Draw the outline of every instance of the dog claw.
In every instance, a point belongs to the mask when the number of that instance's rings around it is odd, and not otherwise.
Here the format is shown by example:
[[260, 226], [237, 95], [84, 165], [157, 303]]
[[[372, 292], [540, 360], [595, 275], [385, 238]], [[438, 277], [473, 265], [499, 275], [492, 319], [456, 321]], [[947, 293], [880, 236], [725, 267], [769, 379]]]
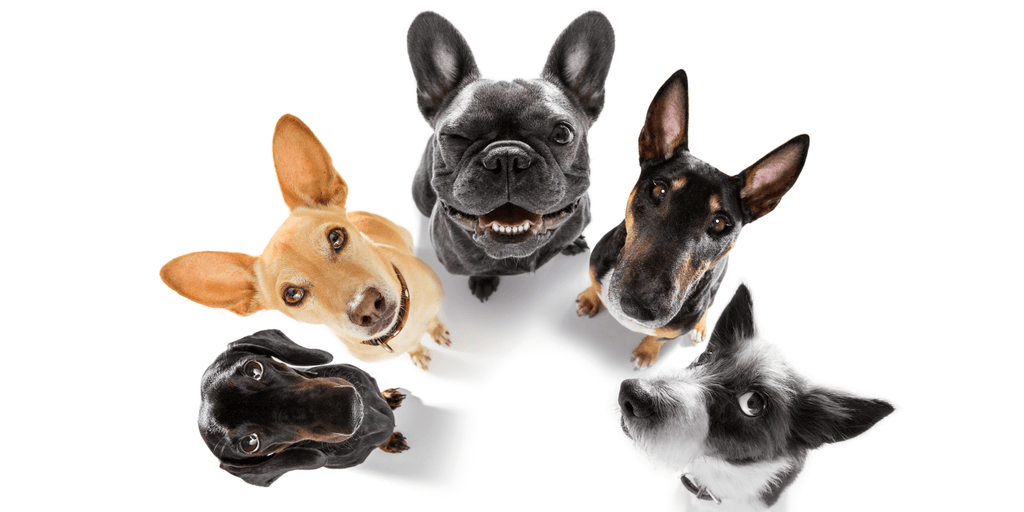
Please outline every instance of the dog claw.
[[600, 312], [601, 308], [601, 301], [593, 286], [579, 294], [576, 300], [577, 306], [577, 316], [580, 317], [586, 315], [591, 318]]
[[630, 361], [634, 363], [634, 370], [641, 370], [651, 366], [657, 361], [662, 344], [667, 340], [652, 336], [647, 336], [633, 352]]
[[705, 333], [700, 332], [695, 329], [690, 331], [689, 335], [691, 340], [693, 344], [698, 344], [702, 343], [706, 341], [706, 337]]
[[572, 256], [586, 251], [589, 247], [583, 235], [580, 235], [576, 240], [561, 250], [561, 253], [565, 255]]
[[471, 293], [483, 302], [487, 300], [497, 289], [500, 279], [496, 276], [469, 276], [469, 286]]
[[393, 432], [387, 441], [378, 447], [382, 450], [389, 453], [399, 453], [409, 449], [406, 439], [400, 432]]
[[398, 388], [391, 388], [384, 390], [381, 394], [391, 409], [393, 410], [399, 407], [407, 395], [402, 393]]

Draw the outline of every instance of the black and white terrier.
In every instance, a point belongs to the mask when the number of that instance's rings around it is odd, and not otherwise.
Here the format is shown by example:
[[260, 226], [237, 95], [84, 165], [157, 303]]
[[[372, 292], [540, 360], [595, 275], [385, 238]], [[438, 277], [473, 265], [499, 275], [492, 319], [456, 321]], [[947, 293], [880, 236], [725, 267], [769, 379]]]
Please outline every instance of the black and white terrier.
[[813, 385], [789, 368], [775, 347], [757, 336], [750, 294], [745, 285], [740, 286], [716, 325], [705, 351], [685, 370], [650, 378], [623, 380], [618, 400], [622, 415], [622, 428], [628, 436], [654, 459], [682, 471], [682, 483], [694, 496], [698, 505], [706, 504], [718, 510], [764, 510], [774, 505], [802, 469], [808, 451], [827, 443], [841, 442], [861, 434], [895, 410], [887, 401], [863, 398]]

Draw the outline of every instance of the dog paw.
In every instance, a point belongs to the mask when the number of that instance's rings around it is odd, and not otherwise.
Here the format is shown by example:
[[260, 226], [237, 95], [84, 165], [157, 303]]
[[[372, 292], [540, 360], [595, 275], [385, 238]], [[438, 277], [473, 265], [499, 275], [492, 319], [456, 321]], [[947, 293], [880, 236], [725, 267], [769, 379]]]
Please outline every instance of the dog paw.
[[428, 370], [431, 359], [429, 352], [426, 348], [421, 345], [415, 349], [408, 352], [411, 359], [414, 364], [424, 370]]
[[471, 293], [483, 302], [487, 300], [497, 289], [500, 279], [496, 276], [469, 276], [469, 286]]
[[561, 253], [565, 255], [572, 256], [586, 251], [589, 247], [583, 235], [580, 235], [575, 241], [561, 250]]
[[689, 332], [689, 337], [693, 344], [698, 344], [703, 343], [706, 339], [706, 333], [695, 329]]
[[634, 363], [634, 370], [641, 370], [652, 366], [657, 360], [660, 353], [660, 348], [665, 340], [651, 336], [647, 336], [633, 352], [630, 361]]
[[378, 447], [382, 450], [389, 453], [399, 453], [409, 449], [406, 439], [400, 432], [393, 432], [387, 441]]
[[576, 300], [577, 306], [577, 316], [585, 316], [592, 317], [599, 313], [601, 308], [601, 301], [599, 296], [595, 290], [594, 286], [591, 287], [579, 294]]
[[451, 345], [450, 333], [449, 332], [440, 320], [435, 317], [428, 325], [427, 332], [430, 337], [439, 345], [447, 347]]
[[407, 395], [403, 394], [398, 388], [390, 388], [380, 392], [391, 409], [393, 410], [399, 407]]

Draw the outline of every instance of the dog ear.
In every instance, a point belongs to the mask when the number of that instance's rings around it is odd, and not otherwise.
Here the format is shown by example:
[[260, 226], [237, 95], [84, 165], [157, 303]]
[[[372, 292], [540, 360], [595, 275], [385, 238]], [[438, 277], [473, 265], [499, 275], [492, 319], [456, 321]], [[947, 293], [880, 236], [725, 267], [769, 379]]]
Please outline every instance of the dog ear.
[[741, 201], [749, 211], [751, 218], [745, 222], [751, 222], [773, 210], [778, 204], [783, 196], [795, 183], [805, 163], [809, 146], [809, 135], [803, 134], [792, 139], [774, 150], [738, 175], [736, 176], [743, 184], [740, 194]]
[[640, 133], [638, 144], [641, 161], [653, 159], [669, 159], [679, 147], [688, 151], [688, 86], [686, 74], [683, 70], [678, 70], [662, 85], [649, 107], [643, 128]]
[[159, 275], [166, 285], [181, 295], [195, 302], [211, 307], [227, 309], [241, 316], [247, 316], [265, 308], [257, 288], [256, 278], [253, 268], [256, 257], [240, 253], [207, 251], [187, 254], [173, 259], [162, 267]]
[[576, 97], [592, 123], [596, 120], [603, 108], [605, 91], [604, 84], [609, 71], [614, 51], [614, 32], [610, 23], [604, 15], [596, 11], [590, 11], [578, 17], [560, 34], [550, 51], [548, 58], [542, 73], [543, 78], [562, 85]]
[[347, 185], [334, 168], [329, 154], [310, 129], [297, 117], [285, 114], [278, 120], [273, 138], [273, 156], [279, 184], [285, 201], [290, 209], [302, 206], [312, 207], [323, 206], [344, 206], [348, 191]]
[[445, 102], [465, 84], [477, 79], [480, 75], [470, 48], [461, 34], [449, 21], [434, 12], [427, 11], [418, 15], [411, 24], [407, 36], [407, 48], [417, 85], [417, 96], [419, 108], [425, 119], [433, 126], [435, 121], [435, 117]]
[[266, 462], [250, 465], [236, 465], [222, 460], [220, 467], [226, 471], [242, 479], [249, 484], [265, 487], [269, 486], [273, 483], [282, 475], [293, 470], [308, 470], [321, 468], [327, 464], [328, 459], [326, 455], [317, 450], [302, 448], [289, 448], [274, 455]]
[[756, 337], [756, 327], [753, 316], [753, 305], [750, 293], [745, 284], [741, 284], [724, 310], [714, 327], [709, 344], [724, 348], [732, 346], [739, 342]]
[[306, 348], [297, 344], [291, 340], [282, 332], [278, 330], [263, 330], [228, 344], [228, 351], [244, 351], [276, 357], [286, 363], [299, 366], [310, 366], [330, 363], [334, 359], [331, 354], [323, 350]]
[[862, 398], [841, 392], [820, 388], [814, 388], [798, 399], [794, 413], [793, 432], [795, 441], [803, 448], [814, 449], [825, 443], [833, 443], [850, 439], [866, 431], [879, 421], [894, 411], [893, 406], [883, 400]]

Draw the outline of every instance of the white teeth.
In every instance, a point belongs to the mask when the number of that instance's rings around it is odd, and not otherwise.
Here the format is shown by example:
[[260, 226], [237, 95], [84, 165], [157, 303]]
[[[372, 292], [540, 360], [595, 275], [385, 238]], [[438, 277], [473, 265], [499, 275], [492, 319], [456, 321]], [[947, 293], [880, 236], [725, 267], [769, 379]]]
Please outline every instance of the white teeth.
[[523, 233], [529, 230], [530, 226], [529, 221], [525, 221], [521, 224], [516, 226], [508, 226], [497, 223], [496, 222], [491, 224], [491, 229], [496, 232], [504, 234], [518, 234]]

